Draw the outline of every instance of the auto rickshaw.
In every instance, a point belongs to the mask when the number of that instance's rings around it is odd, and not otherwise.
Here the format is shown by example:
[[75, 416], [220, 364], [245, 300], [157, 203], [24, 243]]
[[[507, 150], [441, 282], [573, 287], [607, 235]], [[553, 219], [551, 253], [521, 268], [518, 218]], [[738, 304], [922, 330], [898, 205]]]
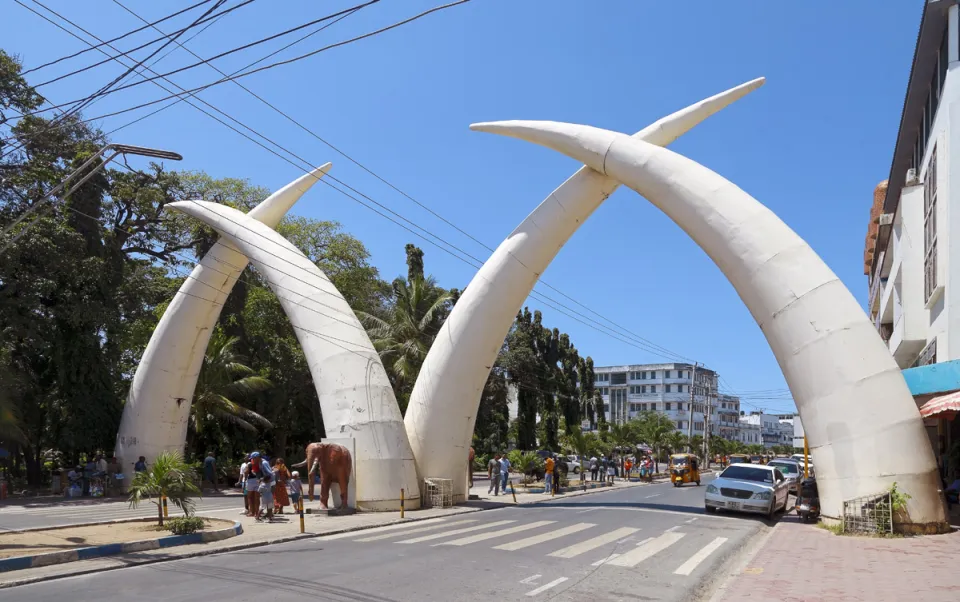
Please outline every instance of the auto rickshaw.
[[729, 456], [729, 464], [747, 463], [747, 464], [751, 463], [749, 457], [744, 454], [733, 454]]
[[674, 454], [670, 456], [669, 465], [671, 480], [675, 487], [679, 487], [684, 483], [695, 482], [698, 487], [700, 484], [700, 480], [698, 459], [695, 455], [683, 453], [681, 454]]

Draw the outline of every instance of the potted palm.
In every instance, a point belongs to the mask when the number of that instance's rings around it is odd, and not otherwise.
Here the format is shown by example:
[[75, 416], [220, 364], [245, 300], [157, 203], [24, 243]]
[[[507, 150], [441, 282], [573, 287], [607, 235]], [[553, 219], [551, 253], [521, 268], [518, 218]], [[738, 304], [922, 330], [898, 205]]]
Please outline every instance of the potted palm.
[[161, 452], [145, 471], [136, 473], [129, 490], [129, 503], [131, 508], [137, 508], [141, 502], [145, 500], [157, 505], [159, 526], [163, 526], [163, 502], [164, 498], [182, 510], [186, 516], [191, 516], [196, 504], [192, 498], [201, 496], [200, 490], [195, 483], [196, 479], [195, 471], [184, 461], [181, 452]]

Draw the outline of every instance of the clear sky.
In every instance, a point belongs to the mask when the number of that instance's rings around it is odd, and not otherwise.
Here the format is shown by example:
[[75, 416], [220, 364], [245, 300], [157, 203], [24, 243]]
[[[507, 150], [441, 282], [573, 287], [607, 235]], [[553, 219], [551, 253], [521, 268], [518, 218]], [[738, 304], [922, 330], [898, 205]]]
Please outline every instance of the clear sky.
[[[471, 122], [505, 119], [548, 119], [584, 123], [630, 133], [684, 106], [758, 76], [766, 76], [766, 85], [688, 133], [671, 147], [725, 176], [766, 204], [811, 244], [863, 303], [867, 297], [861, 259], [873, 187], [888, 174], [921, 11], [922, 1], [812, 0], [805, 2], [618, 0], [474, 0], [390, 32], [243, 79], [244, 84], [386, 180], [492, 249], [554, 188], [579, 167], [573, 160], [529, 143], [468, 131]], [[737, 294], [709, 258], [670, 220], [631, 190], [621, 188], [574, 234], [542, 279], [613, 322], [620, 338], [637, 336], [719, 371], [725, 389], [745, 393], [744, 402], [773, 411], [792, 411], [788, 394], [760, 392], [786, 388], [777, 362]], [[280, 187], [303, 172], [182, 103], [114, 134], [114, 141], [177, 150], [186, 160], [167, 167], [203, 170], [217, 177], [241, 177], [270, 188]], [[332, 174], [418, 225], [484, 261], [490, 252], [358, 167], [229, 82], [201, 93], [202, 98], [314, 164], [333, 161]], [[411, 241], [424, 248], [426, 267], [446, 287], [465, 287], [476, 269], [327, 187], [318, 184], [294, 210], [309, 217], [337, 220], [367, 245], [384, 278], [405, 273], [403, 245]], [[224, 17], [185, 45], [204, 58], [357, 4], [361, 0], [258, 0]], [[87, 47], [11, 0], [0, 0], [3, 48], [31, 67]], [[672, 361], [638, 345], [623, 342], [530, 299], [530, 309], [542, 308], [546, 324], [568, 332], [577, 348], [600, 365]], [[382, 0], [271, 59], [291, 58], [415, 14], [443, 0]], [[111, 0], [43, 0], [45, 4], [105, 40], [142, 24]], [[88, 95], [123, 72], [112, 63], [40, 89], [56, 103]], [[168, 95], [150, 83], [103, 98], [84, 112], [90, 118]], [[294, 40], [286, 37], [219, 60], [215, 65], [230, 73]], [[150, 21], [196, 2], [120, 0]], [[94, 52], [28, 75], [34, 85], [93, 62]], [[208, 66], [170, 77], [186, 89], [205, 84], [221, 77]], [[161, 73], [197, 61], [178, 49], [157, 64]], [[207, 6], [160, 25], [166, 33], [191, 23]], [[157, 107], [101, 120], [107, 132]], [[118, 43], [123, 50], [158, 36], [145, 31]], [[548, 289], [542, 290], [577, 312], [600, 319]]]

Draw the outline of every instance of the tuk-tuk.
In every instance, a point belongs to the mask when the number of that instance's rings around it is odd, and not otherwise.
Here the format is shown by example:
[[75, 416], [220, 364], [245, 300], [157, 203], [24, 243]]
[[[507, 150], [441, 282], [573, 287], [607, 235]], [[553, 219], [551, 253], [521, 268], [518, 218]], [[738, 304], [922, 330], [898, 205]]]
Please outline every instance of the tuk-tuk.
[[695, 482], [699, 487], [700, 483], [699, 466], [698, 458], [692, 454], [681, 453], [670, 455], [669, 468], [672, 482], [675, 487], [679, 487], [684, 483]]
[[764, 458], [759, 455], [755, 455], [750, 457], [750, 462], [754, 464], [765, 464]]
[[729, 464], [747, 463], [747, 464], [751, 463], [749, 457], [744, 454], [733, 454], [729, 456]]

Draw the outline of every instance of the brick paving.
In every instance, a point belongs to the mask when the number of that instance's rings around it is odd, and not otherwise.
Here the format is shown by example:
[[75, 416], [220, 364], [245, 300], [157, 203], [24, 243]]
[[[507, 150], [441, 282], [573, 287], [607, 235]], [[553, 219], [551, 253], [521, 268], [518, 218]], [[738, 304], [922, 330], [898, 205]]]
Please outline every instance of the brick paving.
[[795, 517], [787, 517], [779, 524], [758, 552], [715, 598], [715, 602], [736, 602], [755, 600], [786, 602], [877, 602], [888, 601], [957, 602], [960, 598], [960, 530], [946, 535], [906, 538], [872, 538], [834, 535], [824, 529], [798, 522]]

